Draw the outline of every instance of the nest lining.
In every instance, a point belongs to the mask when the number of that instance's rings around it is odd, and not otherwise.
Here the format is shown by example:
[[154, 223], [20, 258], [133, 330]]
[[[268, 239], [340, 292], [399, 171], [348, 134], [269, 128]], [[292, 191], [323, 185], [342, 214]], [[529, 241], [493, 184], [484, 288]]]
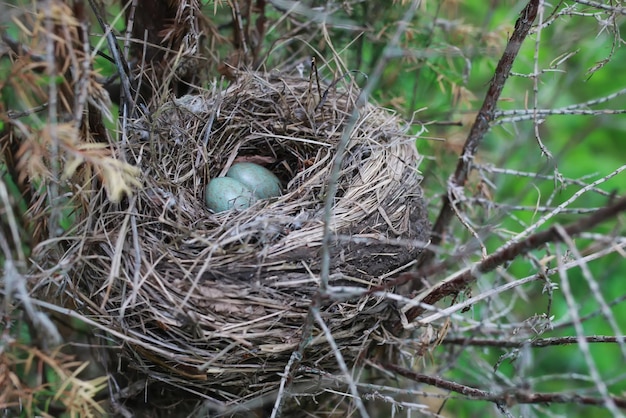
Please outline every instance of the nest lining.
[[[149, 119], [137, 120], [125, 146], [126, 158], [141, 168], [145, 187], [124, 205], [100, 204], [94, 198], [90, 217], [83, 222], [82, 242], [69, 249], [78, 260], [69, 277], [85, 303], [84, 307], [106, 326], [127, 335], [122, 354], [136, 371], [162, 382], [194, 390], [221, 402], [235, 403], [276, 390], [291, 353], [298, 348], [309, 309], [319, 286], [324, 201], [335, 151], [359, 94], [352, 84], [317, 89], [307, 80], [282, 76], [244, 73], [227, 90], [180, 98], [165, 104]], [[343, 158], [330, 228], [332, 232], [330, 286], [367, 288], [382, 284], [386, 273], [407, 267], [420, 251], [419, 246], [406, 246], [406, 240], [426, 240], [429, 230], [416, 171], [420, 161], [413, 138], [406, 135], [406, 126], [389, 112], [367, 103], [362, 109]], [[369, 295], [329, 301], [319, 309], [346, 361], [351, 365], [374, 342], [384, 340], [384, 320], [394, 314], [393, 307], [379, 297]], [[284, 194], [279, 198], [259, 201], [247, 210], [211, 214], [204, 205], [203, 189], [209, 179], [224, 174], [234, 160], [261, 161], [285, 183]], [[336, 360], [323, 332], [314, 328], [302, 365], [331, 373], [337, 370]], [[307, 373], [296, 373], [296, 383], [307, 379]], [[401, 237], [402, 245], [392, 242]]]

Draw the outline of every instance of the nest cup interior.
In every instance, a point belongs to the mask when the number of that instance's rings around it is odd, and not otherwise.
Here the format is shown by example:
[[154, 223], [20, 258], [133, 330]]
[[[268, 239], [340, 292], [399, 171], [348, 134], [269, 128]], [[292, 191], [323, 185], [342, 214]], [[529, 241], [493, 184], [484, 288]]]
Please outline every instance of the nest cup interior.
[[[82, 251], [89, 254], [75, 271], [75, 278], [92, 303], [86, 305], [106, 326], [125, 335], [123, 356], [132, 368], [159, 381], [197, 391], [221, 402], [236, 402], [276, 390], [291, 355], [299, 346], [311, 301], [318, 290], [324, 220], [324, 204], [338, 144], [354, 110], [358, 93], [355, 85], [345, 82], [320, 88], [304, 79], [245, 73], [226, 90], [179, 98], [163, 105], [150, 119], [136, 121], [124, 150], [127, 159], [141, 168], [145, 186], [122, 207], [110, 204], [92, 208], [98, 215], [98, 221], [85, 223], [90, 230]], [[407, 126], [394, 115], [369, 103], [361, 107], [343, 158], [329, 226], [331, 230], [329, 296], [319, 311], [349, 365], [371, 345], [384, 339], [384, 321], [394, 314], [394, 308], [383, 297], [356, 293], [333, 297], [332, 288], [367, 289], [412, 264], [421, 248], [410, 242], [427, 239], [429, 228], [422, 199], [415, 138], [406, 134]], [[204, 204], [204, 189], [210, 178], [222, 176], [235, 161], [257, 161], [278, 176], [283, 185], [282, 197], [260, 200], [246, 210], [212, 213]], [[326, 334], [314, 326], [301, 365], [328, 373], [339, 370]], [[299, 369], [296, 381], [306, 380], [307, 373]]]

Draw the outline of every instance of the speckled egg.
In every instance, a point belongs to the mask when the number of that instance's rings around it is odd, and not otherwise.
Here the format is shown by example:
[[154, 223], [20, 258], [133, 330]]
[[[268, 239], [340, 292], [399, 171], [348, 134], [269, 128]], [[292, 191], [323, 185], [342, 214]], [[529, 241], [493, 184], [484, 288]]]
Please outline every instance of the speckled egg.
[[205, 192], [205, 200], [208, 208], [217, 213], [232, 209], [243, 210], [255, 203], [257, 199], [251, 189], [232, 177], [219, 177], [211, 180], [206, 187]]
[[281, 184], [279, 179], [269, 170], [257, 164], [252, 163], [242, 162], [233, 164], [226, 174], [226, 176], [239, 181], [253, 191], [257, 198], [264, 199], [281, 196]]

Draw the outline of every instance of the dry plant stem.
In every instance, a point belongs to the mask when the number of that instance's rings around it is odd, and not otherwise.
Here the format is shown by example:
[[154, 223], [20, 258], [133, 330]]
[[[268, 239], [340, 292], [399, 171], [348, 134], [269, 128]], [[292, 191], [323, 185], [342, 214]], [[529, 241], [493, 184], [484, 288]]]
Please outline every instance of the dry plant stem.
[[[553, 393], [533, 393], [523, 388], [518, 390], [512, 389], [497, 393], [479, 389], [447, 380], [440, 377], [417, 373], [393, 364], [385, 364], [381, 366], [388, 370], [419, 383], [423, 383], [464, 395], [471, 399], [493, 402], [497, 404], [507, 405], [518, 404], [572, 403], [585, 405], [604, 406], [605, 399], [588, 396], [583, 396], [575, 394]], [[622, 408], [626, 408], [626, 398], [611, 396], [609, 397], [615, 405]]]
[[[19, 220], [19, 215], [15, 213], [11, 201], [11, 195], [3, 178], [0, 182], [0, 201], [2, 204], [2, 209], [0, 213], [2, 216], [0, 227], [4, 227], [3, 231], [9, 232], [12, 243], [20, 243]], [[27, 260], [24, 248], [20, 245], [10, 245], [4, 233], [0, 237], [0, 248], [3, 252], [6, 260], [11, 260], [17, 257], [17, 262], [23, 266], [27, 266]], [[10, 294], [5, 301], [5, 312], [8, 312], [10, 300]], [[5, 281], [5, 286], [8, 284]]]
[[[550, 159], [554, 158], [551, 153], [544, 144], [541, 138], [539, 127], [541, 123], [541, 119], [536, 111], [539, 105], [539, 84], [540, 80], [539, 75], [540, 75], [539, 62], [539, 53], [541, 42], [541, 30], [537, 30], [535, 33], [535, 37], [534, 66], [532, 78], [533, 84], [533, 122], [535, 138], [543, 156], [544, 155]], [[543, 1], [539, 3], [538, 14], [538, 27], [541, 28], [544, 22], [544, 3]], [[559, 174], [555, 166], [555, 176]]]
[[279, 416], [285, 394], [285, 388], [289, 378], [293, 365], [297, 360], [298, 364], [301, 360], [301, 356], [298, 351], [292, 352], [292, 354], [286, 366], [282, 376], [276, 400], [274, 404], [270, 418], [276, 418]]
[[[528, 120], [534, 119], [538, 117], [544, 118], [548, 116], [574, 116], [572, 115], [582, 116], [620, 115], [626, 113], [626, 109], [600, 109], [596, 110], [588, 109], [572, 109], [559, 108], [555, 109], [537, 109], [533, 112], [529, 110], [520, 110], [504, 111], [500, 112], [495, 116], [499, 118], [492, 125], [501, 125], [511, 123], [516, 123]], [[506, 115], [512, 115], [514, 116], [502, 117]]]
[[[569, 236], [575, 236], [594, 227], [600, 223], [612, 218], [622, 212], [626, 211], [626, 197], [622, 197], [607, 207], [600, 209], [595, 213], [563, 227], [554, 226], [546, 230], [532, 235], [522, 241], [513, 243], [501, 249], [472, 267], [429, 289], [420, 302], [431, 306], [443, 298], [457, 293], [462, 290], [475, 280], [480, 274], [492, 271], [499, 266], [543, 245], [549, 242], [563, 242], [563, 237], [560, 228]], [[409, 324], [425, 311], [423, 307], [416, 307], [409, 310], [406, 314]], [[415, 272], [405, 273], [398, 278], [405, 282], [408, 277], [416, 281], [425, 276], [423, 270]], [[398, 332], [402, 326], [399, 322], [394, 326]]]
[[[315, 320], [322, 329], [327, 340], [332, 349], [338, 364], [345, 377], [349, 388], [361, 417], [368, 418], [369, 416], [360, 396], [356, 385], [351, 375], [347, 365], [331, 332], [321, 315], [318, 308], [312, 306], [307, 317], [307, 322]], [[299, 364], [303, 358], [301, 352], [304, 351], [306, 344], [301, 344], [298, 351], [293, 352], [283, 374], [275, 403], [272, 410], [271, 418], [276, 418], [280, 417], [282, 406], [286, 399], [285, 394], [286, 383], [292, 384], [291, 374], [295, 369], [294, 364]], [[315, 302], [319, 301], [318, 297]], [[307, 334], [311, 333], [308, 330]]]
[[550, 220], [564, 209], [572, 204], [576, 200], [585, 193], [591, 190], [595, 190], [597, 186], [626, 170], [626, 165], [623, 165], [608, 175], [601, 178], [583, 187], [577, 191], [569, 198], [565, 201], [557, 206], [548, 213], [543, 216], [526, 229], [515, 236], [511, 241], [512, 242], [518, 241]]
[[[19, 271], [23, 268], [23, 264], [14, 262], [14, 260], [7, 258], [4, 262], [4, 288], [0, 288], [0, 293], [5, 299], [4, 315], [8, 315], [10, 311], [9, 304], [13, 296], [20, 300], [22, 308], [27, 314], [40, 339], [40, 343], [45, 347], [57, 347], [63, 340], [56, 326], [46, 313], [37, 310], [35, 300], [31, 298], [28, 290], [26, 277]], [[6, 247], [2, 241], [2, 248]]]
[[[513, 33], [497, 66], [482, 106], [471, 129], [458, 162], [455, 172], [448, 185], [448, 194], [443, 197], [443, 204], [436, 222], [433, 228], [432, 243], [436, 245], [440, 245], [454, 214], [453, 202], [451, 196], [454, 190], [463, 187], [467, 181], [473, 159], [480, 143], [489, 129], [494, 117], [496, 106], [506, 81], [510, 74], [512, 66], [523, 42], [527, 36], [536, 17], [540, 0], [531, 0], [522, 11], [516, 23]], [[422, 267], [431, 263], [434, 258], [434, 254], [426, 249], [423, 254], [418, 266]]]
[[584, 115], [588, 116], [609, 115], [613, 115], [626, 113], [626, 109], [602, 109], [594, 110], [589, 108], [591, 107], [606, 103], [622, 96], [626, 94], [626, 89], [621, 89], [618, 91], [602, 97], [575, 104], [553, 109], [541, 109], [537, 108], [530, 110], [521, 109], [507, 110], [499, 110], [494, 113], [494, 118], [498, 120], [493, 122], [494, 125], [501, 125], [505, 123], [517, 122], [532, 119], [536, 117], [546, 118], [547, 116], [558, 115], [564, 116], [569, 115]]
[[[400, 298], [395, 301], [404, 306], [403, 310], [406, 311], [414, 307], [422, 307], [426, 310], [432, 312], [430, 315], [420, 318], [419, 322], [408, 324], [408, 322], [403, 326], [408, 329], [429, 324], [440, 319], [451, 317], [457, 312], [470, 307], [481, 301], [486, 300], [496, 295], [499, 295], [512, 289], [534, 281], [546, 281], [546, 277], [550, 277], [558, 272], [556, 268], [540, 271], [533, 275], [519, 279], [514, 279], [503, 285], [482, 292], [475, 296], [462, 301], [444, 309], [437, 308], [437, 306], [427, 305], [420, 301], [423, 299], [418, 296], [413, 299]], [[612, 244], [605, 249], [576, 259], [565, 264], [564, 268], [568, 270], [583, 263], [587, 263], [605, 256], [611, 253], [616, 252], [623, 254], [623, 248], [626, 247], [626, 242]], [[623, 297], [604, 304], [608, 306], [602, 310], [590, 314], [580, 319], [583, 322], [602, 313], [606, 316], [611, 316], [607, 312], [610, 307], [622, 302], [626, 297]], [[572, 321], [568, 320], [557, 324], [551, 323], [552, 330], [572, 325]], [[503, 329], [510, 327], [517, 326], [513, 324], [506, 325], [500, 324], [498, 328]], [[456, 319], [464, 321], [469, 319], [458, 316]], [[385, 291], [382, 295], [389, 298], [389, 293]], [[615, 330], [616, 336], [621, 334], [620, 330]], [[517, 345], [522, 344], [522, 342], [516, 342]], [[618, 339], [623, 337], [615, 337]], [[549, 307], [547, 312], [550, 312]], [[473, 321], [469, 320], [471, 324]]]
[[[255, 22], [256, 36], [260, 39], [264, 39], [266, 35], [266, 25], [268, 20], [266, 14], [266, 0], [256, 0], [255, 8], [256, 7], [258, 16]], [[256, 42], [252, 56], [254, 61], [254, 66], [255, 68], [259, 67], [261, 63], [260, 56], [262, 49], [263, 42]], [[251, 6], [248, 10], [252, 10]]]
[[124, 40], [124, 50], [123, 57], [128, 57], [130, 53], [130, 49], [134, 23], [134, 18], [138, 0], [133, 0], [126, 5], [130, 5], [129, 17], [127, 20], [126, 30]]

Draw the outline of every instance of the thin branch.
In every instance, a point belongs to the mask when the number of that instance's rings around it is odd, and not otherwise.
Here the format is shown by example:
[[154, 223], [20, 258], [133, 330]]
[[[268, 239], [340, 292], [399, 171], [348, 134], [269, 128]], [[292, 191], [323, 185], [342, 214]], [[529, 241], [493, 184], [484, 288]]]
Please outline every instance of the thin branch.
[[571, 109], [567, 110], [563, 108], [556, 109], [537, 109], [533, 111], [521, 110], [500, 111], [497, 116], [500, 117], [507, 115], [512, 115], [508, 117], [499, 119], [493, 122], [493, 126], [502, 125], [506, 123], [514, 123], [534, 119], [538, 117], [543, 119], [549, 116], [573, 116], [571, 115], [586, 116], [617, 115], [626, 113], [626, 110], [622, 109], [601, 109], [597, 110], [585, 109]]
[[514, 242], [519, 240], [533, 231], [539, 228], [539, 227], [547, 222], [559, 213], [565, 208], [569, 206], [576, 200], [585, 193], [596, 188], [600, 184], [604, 183], [626, 170], [626, 165], [623, 165], [607, 175], [585, 186], [578, 190], [569, 198], [557, 206], [551, 211], [543, 216], [523, 231], [517, 234], [510, 242]]
[[[542, 246], [549, 242], [563, 242], [563, 237], [556, 225], [547, 230], [530, 235], [523, 241], [511, 243], [467, 269], [437, 284], [418, 297], [419, 301], [431, 306], [446, 296], [455, 295], [474, 281], [479, 275], [492, 271], [503, 264]], [[570, 224], [562, 228], [568, 236], [574, 236], [586, 231], [605, 221], [614, 217], [620, 213], [626, 211], [626, 197], [622, 197], [607, 207], [600, 209], [595, 213]], [[407, 272], [398, 277], [397, 282], [405, 283], [410, 280], [417, 281], [424, 277], [429, 277], [426, 273], [430, 270], [435, 270], [430, 268], [423, 268], [415, 272]], [[421, 307], [416, 307], [409, 310], [406, 315], [409, 322], [413, 321], [425, 310]], [[398, 321], [395, 328], [398, 332], [401, 326]]]
[[[512, 405], [513, 404], [543, 404], [547, 403], [572, 404], [578, 404], [600, 406], [604, 405], [605, 399], [601, 398], [576, 394], [558, 393], [534, 393], [529, 391], [525, 388], [515, 389], [511, 389], [499, 392], [492, 392], [479, 389], [447, 380], [437, 376], [433, 376], [415, 372], [393, 364], [385, 364], [381, 367], [394, 372], [404, 377], [419, 383], [424, 383], [442, 389], [461, 394], [471, 399], [488, 401], [498, 404]], [[626, 398], [614, 396], [610, 396], [611, 400], [618, 406], [622, 408], [626, 407]]]
[[330, 226], [337, 192], [341, 166], [347, 146], [362, 109], [377, 84], [402, 37], [421, 3], [421, 0], [414, 0], [406, 11], [402, 19], [398, 24], [394, 35], [386, 47], [382, 57], [378, 61], [373, 71], [369, 76], [367, 83], [359, 95], [351, 115], [342, 133], [341, 139], [336, 149], [325, 197], [323, 217], [324, 223], [320, 275], [320, 291], [325, 294], [327, 286], [330, 268], [330, 244], [334, 233]]
[[[621, 332], [620, 327], [608, 304], [603, 296], [598, 283], [593, 276], [588, 264], [574, 243], [571, 237], [557, 225], [557, 228], [561, 234], [563, 240], [567, 245], [570, 252], [578, 263], [577, 263], [581, 270], [583, 277], [587, 283], [590, 291], [614, 334], [619, 336], [619, 343], [622, 354], [622, 358], [626, 360], [626, 347], [624, 344], [624, 339], [620, 335]], [[561, 270], [563, 262], [559, 260], [559, 270]], [[583, 335], [578, 336], [584, 340]], [[578, 314], [576, 317], [579, 318]]]
[[[579, 317], [579, 310], [578, 303], [573, 295], [566, 270], [563, 265], [563, 257], [560, 253], [560, 247], [556, 246], [556, 257], [562, 291], [568, 307], [568, 314], [572, 317], [573, 323], [578, 339], [579, 349], [583, 356], [587, 365], [590, 375], [598, 391], [602, 397], [602, 403], [611, 413], [612, 417], [618, 417], [622, 416], [619, 412], [616, 404], [609, 394], [608, 388], [599, 371], [595, 361], [590, 352], [589, 345], [584, 337], [584, 329]], [[566, 231], [561, 227], [557, 225], [555, 229], [565, 243], [571, 247], [575, 246]]]
[[339, 348], [332, 335], [332, 333], [324, 321], [318, 309], [311, 310], [316, 320], [316, 321], [324, 333], [329, 344], [336, 359], [337, 363], [345, 377], [354, 401], [359, 413], [362, 418], [369, 418], [369, 415], [366, 410], [357, 388]]
[[[473, 338], [451, 337], [445, 338], [441, 344], [482, 347], [505, 348], [516, 348], [527, 347], [538, 348], [552, 346], [560, 346], [578, 344], [580, 339], [578, 336], [567, 336], [563, 337], [542, 338], [533, 340], [526, 340], [520, 341], [485, 338]], [[603, 336], [597, 335], [595, 336], [588, 336], [584, 338], [587, 343], [620, 343], [626, 336]]]
[[[414, 307], [420, 307], [431, 314], [414, 323], [403, 322], [404, 329], [410, 329], [422, 326], [443, 318], [452, 318], [454, 313], [469, 308], [477, 303], [528, 283], [535, 281], [546, 281], [548, 277], [558, 273], [556, 268], [542, 270], [530, 276], [519, 279], [512, 278], [503, 285], [481, 292], [477, 295], [454, 304], [444, 309], [421, 302], [424, 295], [432, 290], [428, 289], [420, 295], [411, 299], [400, 297], [391, 299], [397, 302], [399, 306], [403, 306], [402, 312], [408, 311]], [[621, 242], [613, 244], [601, 250], [564, 264], [566, 270], [578, 265], [582, 262], [586, 263], [603, 257], [613, 252], [623, 253], [626, 241], [620, 240]], [[507, 329], [517, 328], [519, 325], [512, 323], [507, 324], [499, 323], [490, 325], [501, 331]], [[550, 330], [572, 326], [572, 321], [565, 321], [558, 324], [550, 323]], [[465, 321], [484, 328], [485, 322], [476, 322], [467, 318], [456, 317], [455, 319]], [[586, 316], [581, 318], [581, 323], [599, 315], [601, 311], [596, 311]], [[621, 297], [609, 302], [609, 307], [622, 302], [626, 297]], [[547, 281], [544, 287], [549, 294], [552, 286]], [[389, 292], [381, 292], [380, 296], [388, 298]], [[498, 274], [505, 274], [501, 270]], [[621, 334], [616, 331], [616, 335]]]
[[[456, 170], [448, 185], [448, 194], [443, 197], [443, 205], [432, 232], [432, 243], [436, 245], [440, 244], [451, 221], [454, 214], [453, 202], [450, 197], [453, 191], [463, 187], [468, 179], [472, 161], [483, 138], [488, 131], [493, 120], [499, 98], [511, 71], [513, 64], [523, 42], [527, 36], [537, 15], [540, 0], [531, 0], [522, 11], [516, 23], [513, 33], [497, 66], [481, 108], [470, 131], [457, 165]], [[425, 266], [431, 263], [435, 254], [427, 250], [422, 253], [419, 266]]]
[[270, 418], [275, 418], [279, 417], [281, 412], [282, 406], [285, 400], [285, 390], [289, 382], [291, 382], [292, 370], [294, 364], [300, 363], [302, 359], [302, 355], [298, 351], [294, 351], [285, 367], [284, 371], [282, 375], [276, 399], [272, 409], [272, 412]]
[[589, 6], [598, 9], [604, 10], [612, 13], [626, 15], [626, 8], [619, 6], [613, 6], [606, 4], [600, 3], [595, 1], [583, 0], [574, 0], [576, 3]]

